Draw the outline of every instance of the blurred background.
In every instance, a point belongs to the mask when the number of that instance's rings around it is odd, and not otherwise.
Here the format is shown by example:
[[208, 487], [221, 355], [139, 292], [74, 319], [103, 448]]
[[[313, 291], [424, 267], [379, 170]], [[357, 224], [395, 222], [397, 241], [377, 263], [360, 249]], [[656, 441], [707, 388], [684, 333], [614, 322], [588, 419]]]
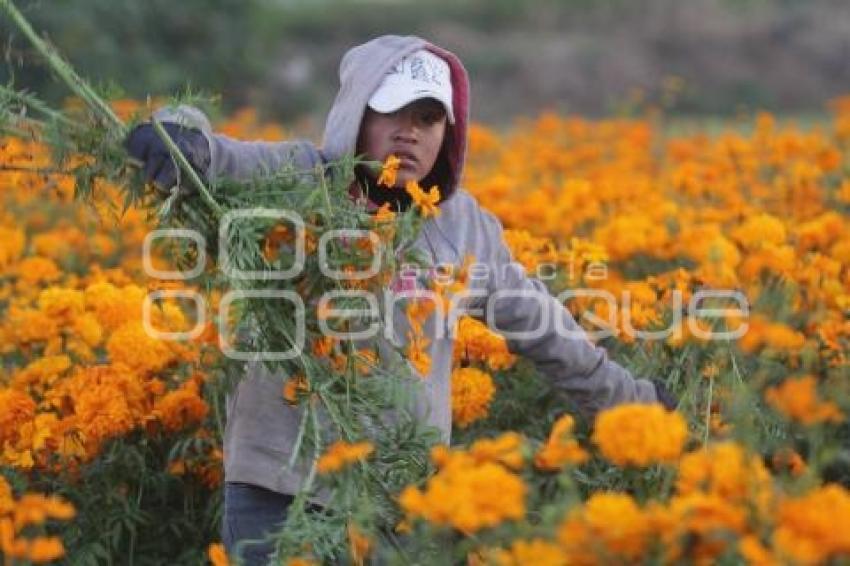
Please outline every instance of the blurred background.
[[[518, 0], [313, 0], [307, 3], [291, 0], [19, 0], [18, 5], [37, 27], [45, 33], [85, 76], [113, 95], [137, 98], [172, 95], [188, 87], [218, 96], [222, 113], [246, 106], [256, 107], [262, 120], [320, 126], [336, 92], [338, 62], [349, 47], [383, 33], [418, 34], [459, 54], [472, 76], [472, 118], [497, 126], [518, 117], [548, 110], [592, 116], [628, 113], [652, 105], [683, 117], [728, 116], [759, 109], [799, 115], [817, 115], [829, 99], [850, 90], [850, 2], [843, 0], [544, 0], [523, 2]], [[0, 29], [6, 65], [0, 66], [0, 78], [55, 100], [65, 96], [64, 88], [51, 80], [25, 41], [3, 20]]]

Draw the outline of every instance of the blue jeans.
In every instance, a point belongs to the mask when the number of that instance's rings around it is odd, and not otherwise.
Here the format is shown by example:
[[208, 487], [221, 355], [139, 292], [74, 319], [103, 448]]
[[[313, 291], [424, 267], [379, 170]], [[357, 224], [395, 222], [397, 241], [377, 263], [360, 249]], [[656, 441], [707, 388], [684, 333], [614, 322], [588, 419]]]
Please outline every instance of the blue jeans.
[[[288, 509], [293, 501], [292, 495], [282, 494], [254, 485], [242, 483], [224, 483], [224, 507], [222, 525], [222, 539], [229, 556], [234, 557], [238, 549], [243, 566], [266, 566], [274, 549], [273, 542], [261, 540], [268, 535], [278, 531], [286, 518]], [[237, 550], [236, 545], [243, 541], [255, 541], [241, 544]]]

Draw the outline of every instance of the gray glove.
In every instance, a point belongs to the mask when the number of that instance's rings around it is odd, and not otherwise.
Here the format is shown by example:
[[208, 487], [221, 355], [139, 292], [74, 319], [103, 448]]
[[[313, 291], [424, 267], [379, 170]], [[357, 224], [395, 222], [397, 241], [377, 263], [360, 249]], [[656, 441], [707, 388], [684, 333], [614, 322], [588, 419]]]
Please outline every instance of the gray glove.
[[[156, 132], [151, 124], [146, 123], [135, 127], [125, 139], [124, 144], [130, 156], [142, 162], [145, 182], [154, 184], [155, 189], [168, 196], [180, 177], [179, 167], [170, 154], [166, 145]], [[200, 131], [173, 123], [162, 123], [164, 128], [195, 171], [206, 182], [206, 173], [210, 165], [211, 157], [208, 141]], [[195, 192], [196, 188], [190, 183], [183, 181], [180, 186], [190, 193]]]

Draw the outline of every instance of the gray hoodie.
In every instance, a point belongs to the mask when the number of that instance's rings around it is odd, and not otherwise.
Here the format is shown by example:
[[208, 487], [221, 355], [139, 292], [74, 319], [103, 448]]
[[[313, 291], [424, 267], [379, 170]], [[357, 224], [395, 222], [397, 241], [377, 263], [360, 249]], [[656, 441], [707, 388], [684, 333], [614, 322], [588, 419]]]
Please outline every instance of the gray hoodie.
[[[508, 335], [509, 350], [532, 360], [538, 369], [569, 395], [586, 418], [592, 418], [599, 410], [624, 402], [656, 402], [656, 394], [651, 381], [636, 379], [581, 334], [581, 330], [566, 308], [550, 294], [540, 280], [529, 278], [504, 244], [502, 227], [496, 216], [481, 208], [475, 198], [458, 186], [465, 158], [469, 105], [469, 87], [466, 71], [455, 55], [414, 36], [382, 36], [348, 51], [340, 64], [340, 89], [328, 117], [321, 149], [307, 141], [267, 142], [244, 142], [213, 133], [206, 117], [196, 110], [184, 107], [160, 112], [159, 119], [184, 122], [203, 130], [211, 146], [211, 164], [206, 176], [211, 180], [221, 177], [247, 180], [259, 174], [274, 172], [288, 163], [310, 171], [319, 163], [354, 154], [361, 120], [370, 97], [387, 71], [403, 57], [424, 47], [446, 60], [451, 68], [455, 124], [447, 129], [446, 156], [449, 172], [441, 187], [440, 215], [427, 220], [415, 245], [427, 253], [434, 264], [461, 265], [466, 255], [473, 255], [478, 266], [487, 266], [469, 282], [475, 296], [460, 305], [464, 309], [486, 312], [487, 298], [492, 299], [488, 324]], [[285, 403], [281, 395], [282, 376], [273, 375], [261, 364], [248, 364], [245, 377], [228, 399], [224, 445], [225, 481], [254, 484], [282, 493], [297, 493], [307, 468], [286, 469], [300, 421], [300, 410]], [[432, 361], [430, 374], [424, 378], [418, 401], [420, 418], [439, 429], [448, 443], [451, 435], [451, 373], [453, 342], [449, 335], [431, 340], [429, 351]], [[517, 337], [513, 334], [535, 330], [533, 337]]]

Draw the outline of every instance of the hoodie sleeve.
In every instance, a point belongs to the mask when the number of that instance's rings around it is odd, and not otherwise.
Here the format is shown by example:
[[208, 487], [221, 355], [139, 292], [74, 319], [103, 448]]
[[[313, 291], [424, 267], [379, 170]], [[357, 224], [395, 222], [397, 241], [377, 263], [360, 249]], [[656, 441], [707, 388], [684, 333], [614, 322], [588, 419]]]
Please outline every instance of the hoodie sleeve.
[[300, 140], [276, 142], [256, 141], [241, 141], [213, 132], [210, 121], [203, 112], [193, 106], [182, 105], [175, 107], [161, 108], [154, 113], [154, 117], [163, 122], [173, 122], [200, 130], [209, 143], [210, 153], [210, 165], [205, 177], [211, 182], [223, 177], [239, 181], [270, 175], [284, 167], [290, 165], [299, 170], [311, 170], [323, 161], [320, 153], [313, 143], [306, 140]]
[[502, 224], [490, 213], [479, 209], [482, 216], [482, 225], [489, 241], [493, 243], [491, 263], [491, 275], [488, 280], [485, 318], [489, 326], [505, 336], [509, 350], [533, 361], [538, 370], [551, 378], [556, 386], [566, 392], [576, 403], [581, 414], [591, 422], [598, 411], [623, 403], [651, 403], [657, 401], [654, 385], [646, 379], [636, 379], [625, 369], [610, 359], [604, 349], [593, 344], [565, 306], [550, 294], [544, 283], [538, 279], [526, 277], [524, 268], [513, 260], [511, 253], [504, 242]]

